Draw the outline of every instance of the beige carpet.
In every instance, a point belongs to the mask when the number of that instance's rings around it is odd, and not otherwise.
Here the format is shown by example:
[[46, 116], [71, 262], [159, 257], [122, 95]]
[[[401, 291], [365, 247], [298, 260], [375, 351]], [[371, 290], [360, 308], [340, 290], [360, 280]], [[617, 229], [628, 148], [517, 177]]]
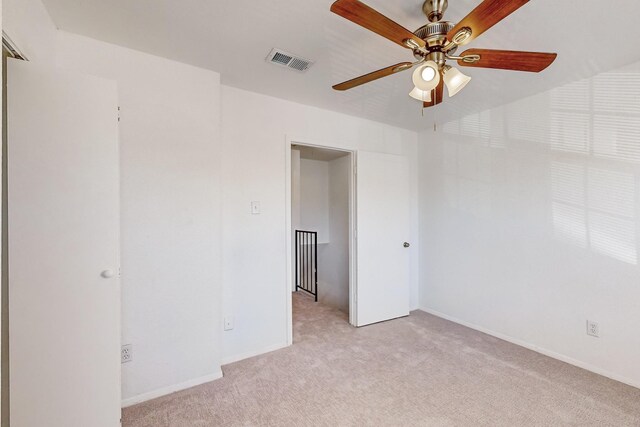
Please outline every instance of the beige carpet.
[[560, 426], [640, 426], [640, 390], [616, 382], [419, 311], [413, 312], [411, 316], [358, 329], [349, 326], [344, 314], [320, 305], [301, 295], [294, 295], [294, 345], [285, 349], [225, 366], [223, 379], [125, 409], [122, 424], [127, 427], [198, 426]]

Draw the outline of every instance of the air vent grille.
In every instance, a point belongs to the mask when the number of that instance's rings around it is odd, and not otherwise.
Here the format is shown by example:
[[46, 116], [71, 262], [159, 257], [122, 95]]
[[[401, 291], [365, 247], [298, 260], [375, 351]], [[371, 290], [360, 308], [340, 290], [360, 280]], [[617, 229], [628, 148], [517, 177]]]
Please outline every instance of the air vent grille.
[[279, 52], [275, 52], [277, 53], [273, 56], [272, 61], [273, 62], [281, 64], [288, 65], [289, 63], [293, 58], [290, 56], [283, 54]]
[[295, 58], [289, 63], [289, 67], [300, 71], [304, 71], [310, 66], [310, 62], [308, 61], [297, 58]]
[[273, 49], [267, 57], [266, 61], [276, 65], [282, 66], [300, 72], [304, 72], [308, 70], [313, 63], [314, 62], [300, 57], [283, 51], [279, 49]]

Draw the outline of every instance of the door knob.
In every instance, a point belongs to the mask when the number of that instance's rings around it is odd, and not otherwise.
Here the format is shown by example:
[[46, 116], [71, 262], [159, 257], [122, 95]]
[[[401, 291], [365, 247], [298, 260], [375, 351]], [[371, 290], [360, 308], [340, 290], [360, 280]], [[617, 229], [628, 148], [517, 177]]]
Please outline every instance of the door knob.
[[403, 246], [406, 248], [410, 247], [410, 243], [406, 242], [404, 242]]
[[101, 272], [101, 277], [106, 278], [106, 279], [114, 277], [115, 274], [113, 270], [105, 270]]

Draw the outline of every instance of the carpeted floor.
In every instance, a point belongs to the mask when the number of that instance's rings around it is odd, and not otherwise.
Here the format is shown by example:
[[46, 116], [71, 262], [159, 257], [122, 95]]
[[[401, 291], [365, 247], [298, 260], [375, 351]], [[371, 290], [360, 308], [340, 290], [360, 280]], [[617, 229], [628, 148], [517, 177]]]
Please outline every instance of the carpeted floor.
[[350, 326], [344, 313], [315, 303], [308, 297], [295, 294], [294, 299], [294, 345], [285, 349], [224, 366], [224, 378], [216, 381], [125, 409], [123, 419], [124, 427], [233, 426], [561, 426], [640, 426], [640, 390], [619, 383], [419, 311], [414, 312], [408, 317], [357, 329]]

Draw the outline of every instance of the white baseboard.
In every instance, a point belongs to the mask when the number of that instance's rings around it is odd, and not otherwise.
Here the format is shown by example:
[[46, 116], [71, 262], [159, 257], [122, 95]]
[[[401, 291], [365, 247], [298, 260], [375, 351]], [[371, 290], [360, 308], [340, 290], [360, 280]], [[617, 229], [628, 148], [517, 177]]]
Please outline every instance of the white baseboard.
[[222, 365], [226, 365], [232, 363], [260, 355], [288, 347], [290, 344], [285, 343], [283, 344], [278, 344], [272, 345], [262, 349], [256, 351], [252, 351], [237, 355], [227, 357], [222, 359]]
[[193, 379], [188, 381], [158, 389], [129, 398], [122, 400], [121, 404], [122, 408], [130, 406], [150, 400], [183, 390], [209, 382], [222, 378], [223, 376], [222, 369], [217, 372], [206, 376]]
[[[213, 374], [197, 378], [181, 383], [165, 387], [122, 400], [121, 405], [124, 408], [160, 397], [212, 381], [222, 378], [224, 376], [221, 370]], [[260, 355], [284, 348], [290, 345], [285, 343], [269, 346], [260, 350], [245, 353], [225, 358], [221, 363], [224, 365]]]
[[431, 309], [421, 308], [419, 310], [464, 326], [484, 333], [525, 348], [586, 370], [595, 373], [636, 388], [640, 388], [640, 383], [584, 362], [570, 357], [535, 345], [501, 333], [490, 330], [485, 328], [456, 318]]

